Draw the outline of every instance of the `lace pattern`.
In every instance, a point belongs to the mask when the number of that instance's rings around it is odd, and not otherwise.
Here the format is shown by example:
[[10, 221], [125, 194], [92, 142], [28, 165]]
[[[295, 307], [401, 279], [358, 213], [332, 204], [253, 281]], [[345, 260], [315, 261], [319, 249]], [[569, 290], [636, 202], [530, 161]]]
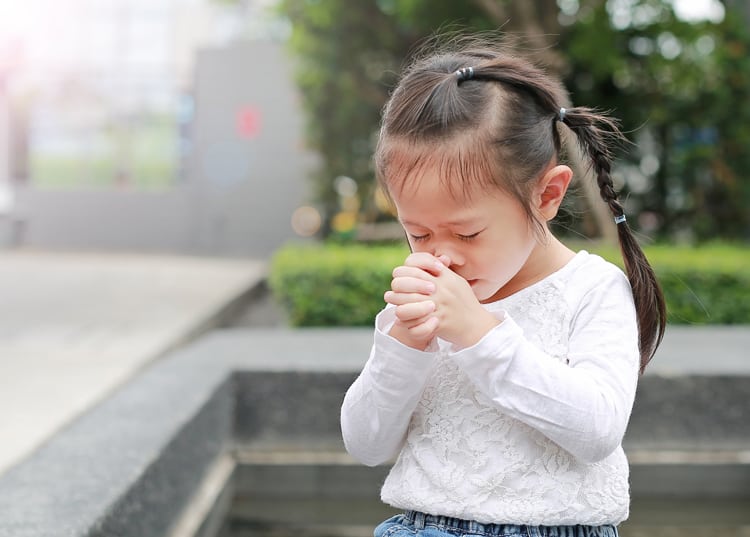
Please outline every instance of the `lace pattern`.
[[[382, 501], [400, 508], [483, 522], [541, 525], [585, 524], [592, 525], [619, 523], [628, 516], [629, 495], [627, 462], [621, 447], [598, 463], [588, 464], [579, 461], [539, 432], [498, 409], [489, 397], [478, 391], [468, 377], [451, 359], [449, 346], [441, 342], [438, 363], [423, 393], [419, 404], [412, 417], [405, 444], [382, 489]], [[523, 328], [528, 340], [555, 359], [565, 362], [569, 337], [570, 313], [562, 292], [563, 281], [552, 279], [526, 289], [498, 303]]]

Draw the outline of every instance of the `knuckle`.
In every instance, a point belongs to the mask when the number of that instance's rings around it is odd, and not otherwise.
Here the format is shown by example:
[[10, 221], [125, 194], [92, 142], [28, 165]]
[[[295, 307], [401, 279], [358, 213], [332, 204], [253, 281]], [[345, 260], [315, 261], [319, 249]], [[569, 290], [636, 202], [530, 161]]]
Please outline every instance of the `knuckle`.
[[425, 336], [425, 330], [423, 324], [419, 324], [410, 328], [409, 329], [413, 337], [421, 338]]
[[406, 260], [408, 265], [411, 265], [418, 264], [422, 259], [423, 261], [426, 254], [422, 252], [416, 252], [409, 255]]

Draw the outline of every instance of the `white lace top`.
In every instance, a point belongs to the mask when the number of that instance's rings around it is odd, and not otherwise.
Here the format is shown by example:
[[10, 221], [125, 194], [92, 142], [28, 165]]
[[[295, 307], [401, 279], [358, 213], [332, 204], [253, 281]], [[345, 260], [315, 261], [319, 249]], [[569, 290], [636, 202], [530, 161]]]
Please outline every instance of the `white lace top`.
[[387, 335], [394, 318], [390, 305], [378, 315], [372, 352], [361, 374], [347, 392], [340, 416], [346, 450], [366, 465], [378, 465], [398, 457], [380, 493], [384, 502], [398, 508], [489, 523], [541, 525], [617, 524], [627, 518], [629, 507], [628, 465], [621, 444], [634, 400], [639, 364], [636, 320], [630, 286], [620, 269], [595, 255], [580, 251], [563, 269], [507, 298], [485, 306], [503, 321], [472, 348], [458, 349], [439, 339], [425, 353], [408, 347]]

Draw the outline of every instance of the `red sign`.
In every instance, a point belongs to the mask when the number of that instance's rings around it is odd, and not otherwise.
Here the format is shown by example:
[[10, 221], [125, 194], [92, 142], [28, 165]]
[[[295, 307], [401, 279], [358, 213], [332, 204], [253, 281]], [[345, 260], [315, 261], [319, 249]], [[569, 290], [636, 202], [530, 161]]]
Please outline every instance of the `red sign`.
[[261, 128], [261, 112], [256, 106], [244, 106], [239, 111], [237, 115], [237, 133], [241, 138], [250, 139], [254, 139], [260, 134]]

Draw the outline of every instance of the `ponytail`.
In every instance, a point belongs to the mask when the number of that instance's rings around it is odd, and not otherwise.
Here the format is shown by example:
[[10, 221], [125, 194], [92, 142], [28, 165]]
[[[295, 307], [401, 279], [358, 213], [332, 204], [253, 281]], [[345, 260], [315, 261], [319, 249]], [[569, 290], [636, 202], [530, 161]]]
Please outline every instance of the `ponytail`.
[[616, 221], [621, 252], [633, 294], [639, 330], [639, 345], [641, 360], [641, 374], [655, 353], [663, 337], [666, 323], [666, 308], [664, 296], [652, 268], [625, 219], [624, 210], [618, 199], [611, 176], [612, 155], [609, 148], [615, 143], [625, 141], [625, 137], [621, 132], [615, 120], [587, 108], [578, 107], [562, 111], [556, 119], [564, 123], [574, 132], [583, 151], [590, 158], [596, 177], [602, 199], [608, 206]]
[[[457, 135], [471, 134], [479, 149], [475, 158], [457, 159], [460, 165], [456, 173], [446, 173], [447, 184], [481, 184], [500, 185], [518, 199], [532, 222], [536, 217], [529, 201], [534, 180], [560, 152], [561, 144], [556, 122], [562, 122], [574, 132], [583, 151], [591, 160], [601, 196], [616, 219], [621, 250], [633, 294], [639, 330], [639, 345], [642, 373], [662, 340], [666, 322], [666, 309], [663, 295], [652, 268], [624, 219], [624, 212], [611, 178], [612, 155], [609, 148], [625, 139], [615, 120], [587, 108], [559, 109], [568, 97], [561, 82], [552, 78], [526, 60], [507, 54], [500, 48], [479, 44], [477, 48], [471, 39], [456, 51], [428, 55], [412, 64], [406, 71], [385, 108], [375, 159], [377, 175], [386, 185], [386, 191], [395, 185], [385, 177], [408, 177], [408, 170], [420, 165], [421, 155], [412, 156], [412, 160], [399, 162], [400, 169], [394, 169], [395, 140], [412, 142], [454, 140]], [[491, 91], [490, 85], [503, 88], [502, 92]], [[488, 147], [492, 156], [480, 151]]]

